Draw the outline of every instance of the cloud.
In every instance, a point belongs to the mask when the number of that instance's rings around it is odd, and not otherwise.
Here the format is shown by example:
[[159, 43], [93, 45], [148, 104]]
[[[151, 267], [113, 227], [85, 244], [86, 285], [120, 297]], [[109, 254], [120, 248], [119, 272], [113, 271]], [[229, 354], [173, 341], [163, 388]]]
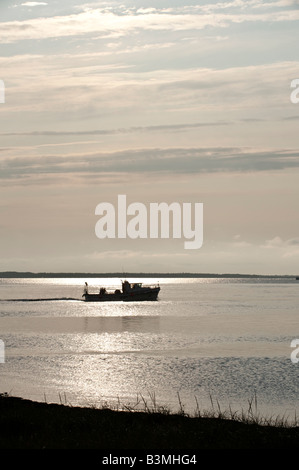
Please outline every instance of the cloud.
[[296, 246], [299, 245], [299, 236], [298, 238], [294, 238], [287, 241], [287, 244], [292, 246], [292, 245]]
[[[115, 152], [109, 152], [85, 154], [49, 155], [36, 157], [20, 157], [2, 158], [0, 177], [2, 181], [25, 179], [29, 181], [39, 180], [41, 176], [47, 178], [50, 183], [52, 176], [56, 182], [57, 176], [74, 176], [86, 181], [90, 178], [101, 178], [105, 175], [119, 175], [123, 174], [138, 175], [142, 174], [147, 176], [154, 174], [158, 177], [162, 175], [214, 173], [224, 173], [257, 172], [281, 170], [292, 168], [299, 168], [299, 150], [260, 150], [244, 148], [216, 147], [212, 148], [155, 148], [131, 149]], [[268, 247], [279, 244], [280, 240], [274, 239], [267, 242]]]
[[90, 135], [94, 136], [127, 134], [149, 132], [179, 132], [203, 127], [224, 126], [231, 124], [229, 121], [216, 121], [214, 122], [207, 122], [183, 124], [164, 125], [142, 126], [138, 126], [110, 129], [99, 129], [79, 131], [69, 131], [65, 130], [59, 131], [49, 131], [45, 130], [41, 131], [34, 131], [4, 132], [0, 132], [0, 136], [75, 136]]
[[24, 2], [26, 3], [22, 3], [21, 6], [27, 6], [31, 7], [40, 6], [44, 6], [48, 5], [48, 3], [40, 2]]
[[46, 18], [36, 18], [24, 21], [14, 21], [1, 24], [0, 39], [2, 43], [7, 43], [29, 39], [39, 39], [65, 37], [94, 33], [101, 33], [103, 36], [118, 37], [128, 34], [137, 29], [158, 30], [179, 30], [177, 29], [203, 28], [210, 23], [216, 24], [217, 19], [194, 18], [194, 15], [177, 15], [145, 13], [141, 15], [119, 15], [98, 9], [94, 9], [76, 14]]
[[273, 248], [279, 248], [285, 245], [281, 237], [277, 236], [272, 239], [266, 240], [266, 242], [264, 246], [266, 248], [272, 249]]
[[[149, 63], [148, 70], [137, 70], [128, 63], [115, 63], [115, 57], [111, 57], [106, 65], [98, 53], [84, 54], [57, 54], [52, 56], [30, 55], [0, 58], [0, 67], [4, 70], [7, 83], [7, 103], [2, 113], [18, 113], [20, 119], [20, 112], [30, 113], [32, 123], [37, 112], [47, 113], [46, 119], [54, 122], [78, 119], [83, 121], [85, 115], [91, 128], [92, 115], [114, 117], [115, 126], [124, 123], [147, 123], [149, 119], [160, 124], [172, 122], [177, 115], [176, 120], [194, 122], [196, 127], [201, 115], [209, 123], [216, 119], [217, 126], [228, 121], [228, 115], [232, 121], [242, 119], [246, 123], [251, 124], [266, 117], [274, 121], [278, 114], [283, 115], [291, 109], [296, 112], [295, 106], [287, 108], [290, 103], [290, 81], [298, 69], [298, 61], [291, 62], [277, 62], [272, 64], [238, 67], [214, 68], [183, 68], [179, 63], [177, 68], [158, 68]], [[37, 115], [38, 122], [43, 126], [43, 119]], [[285, 125], [296, 121], [285, 120]], [[142, 113], [142, 119], [135, 118]], [[25, 115], [26, 123], [26, 130], [28, 121]]]
[[[189, 7], [182, 9], [173, 8], [167, 9], [141, 9], [137, 10], [129, 9], [118, 11], [119, 7], [103, 8], [87, 8], [83, 11], [74, 14], [44, 18], [38, 18], [22, 21], [12, 21], [1, 24], [0, 39], [2, 43], [7, 43], [29, 39], [39, 39], [65, 37], [95, 33], [110, 37], [120, 37], [138, 30], [159, 31], [177, 31], [200, 30], [209, 27], [225, 28], [232, 24], [240, 24], [248, 22], [266, 22], [295, 21], [299, 20], [299, 12], [296, 7], [292, 8], [276, 9], [274, 2], [267, 5], [269, 10], [256, 12], [244, 11], [247, 2], [239, 2], [235, 1], [228, 4], [218, 3], [214, 6], [209, 5], [205, 8]], [[28, 6], [36, 6], [43, 2], [24, 2]]]
[[290, 239], [284, 240], [279, 236], [276, 236], [273, 238], [265, 241], [267, 242], [261, 246], [268, 249], [280, 249], [284, 250], [288, 249], [286, 253], [294, 252], [298, 253], [298, 248], [295, 248], [295, 252], [294, 250], [289, 251], [290, 246], [291, 247], [298, 247], [299, 243], [299, 237]]

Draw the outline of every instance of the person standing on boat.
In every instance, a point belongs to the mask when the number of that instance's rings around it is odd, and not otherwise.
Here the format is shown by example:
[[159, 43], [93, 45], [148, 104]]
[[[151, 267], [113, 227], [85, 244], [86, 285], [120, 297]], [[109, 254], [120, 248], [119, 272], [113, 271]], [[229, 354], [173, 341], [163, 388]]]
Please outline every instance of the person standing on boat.
[[86, 281], [85, 283], [83, 296], [88, 294], [88, 284]]

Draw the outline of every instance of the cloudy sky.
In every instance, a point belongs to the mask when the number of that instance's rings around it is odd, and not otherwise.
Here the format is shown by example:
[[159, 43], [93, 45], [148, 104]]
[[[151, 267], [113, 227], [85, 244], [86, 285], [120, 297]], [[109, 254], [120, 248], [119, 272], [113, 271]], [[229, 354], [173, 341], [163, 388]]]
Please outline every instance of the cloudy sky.
[[[275, 274], [299, 274], [299, 148], [298, 141], [299, 105], [291, 102], [291, 81], [299, 77], [299, 2], [291, 0], [266, 1], [254, 0], [215, 1], [175, 0], [136, 0], [80, 2], [75, 0], [35, 2], [0, 0], [0, 78], [5, 83], [5, 103], [0, 104], [0, 235], [0, 270], [34, 271], [143, 272], [203, 272]], [[101, 202], [110, 202], [117, 207], [118, 194], [126, 194], [128, 203], [139, 202], [149, 207], [150, 202], [202, 202], [204, 206], [204, 239], [202, 249], [186, 250], [182, 239], [98, 239], [95, 234], [95, 208]]]

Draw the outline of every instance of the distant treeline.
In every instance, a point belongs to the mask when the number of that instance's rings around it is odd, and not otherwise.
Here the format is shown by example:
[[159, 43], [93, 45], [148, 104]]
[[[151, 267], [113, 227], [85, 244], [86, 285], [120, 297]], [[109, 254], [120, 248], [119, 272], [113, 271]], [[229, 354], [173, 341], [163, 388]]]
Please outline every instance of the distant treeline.
[[26, 272], [7, 271], [5, 272], [0, 272], [0, 277], [5, 278], [102, 278], [106, 277], [131, 278], [283, 278], [294, 278], [294, 275], [268, 275], [248, 274], [216, 273], [139, 273], [120, 272], [102, 273], [48, 273], [42, 272], [38, 273]]

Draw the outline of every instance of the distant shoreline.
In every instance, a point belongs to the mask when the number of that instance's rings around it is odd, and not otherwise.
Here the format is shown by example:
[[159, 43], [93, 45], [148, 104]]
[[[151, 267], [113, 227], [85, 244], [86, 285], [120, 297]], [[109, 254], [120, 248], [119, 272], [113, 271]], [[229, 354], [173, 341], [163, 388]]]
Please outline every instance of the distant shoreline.
[[116, 272], [106, 273], [90, 273], [58, 272], [37, 272], [39, 273], [29, 272], [6, 271], [4, 272], [0, 272], [0, 278], [74, 278], [102, 278], [106, 277], [131, 278], [269, 278], [289, 278], [291, 279], [299, 276], [294, 275], [264, 275], [260, 274], [218, 273], [143, 273]]

